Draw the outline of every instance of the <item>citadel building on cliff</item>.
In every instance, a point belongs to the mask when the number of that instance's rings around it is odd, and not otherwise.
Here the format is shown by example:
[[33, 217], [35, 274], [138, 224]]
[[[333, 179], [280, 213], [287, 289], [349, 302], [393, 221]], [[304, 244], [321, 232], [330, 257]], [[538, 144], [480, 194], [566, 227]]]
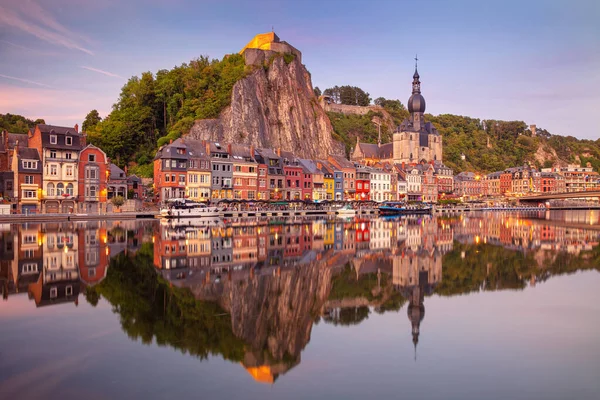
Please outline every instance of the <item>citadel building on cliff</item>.
[[370, 163], [384, 162], [397, 164], [438, 163], [442, 163], [442, 138], [431, 122], [425, 122], [424, 115], [426, 104], [420, 88], [420, 77], [416, 67], [412, 85], [412, 94], [409, 99], [407, 105], [410, 116], [401, 123], [394, 134], [392, 143], [380, 144], [361, 143], [358, 139], [350, 158], [354, 161]]

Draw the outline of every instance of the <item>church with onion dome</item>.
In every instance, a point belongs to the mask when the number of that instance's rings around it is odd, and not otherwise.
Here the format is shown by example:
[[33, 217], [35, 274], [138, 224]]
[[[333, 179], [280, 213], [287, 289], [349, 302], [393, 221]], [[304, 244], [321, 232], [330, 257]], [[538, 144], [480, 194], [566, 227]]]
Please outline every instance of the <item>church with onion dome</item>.
[[412, 85], [412, 94], [408, 100], [407, 107], [410, 114], [397, 128], [394, 134], [392, 143], [382, 144], [370, 144], [358, 142], [351, 156], [352, 160], [369, 163], [378, 162], [389, 162], [397, 164], [405, 163], [409, 164], [428, 163], [432, 162], [442, 164], [442, 138], [432, 123], [425, 121], [424, 115], [426, 107], [426, 103], [421, 91], [421, 84], [416, 64]]

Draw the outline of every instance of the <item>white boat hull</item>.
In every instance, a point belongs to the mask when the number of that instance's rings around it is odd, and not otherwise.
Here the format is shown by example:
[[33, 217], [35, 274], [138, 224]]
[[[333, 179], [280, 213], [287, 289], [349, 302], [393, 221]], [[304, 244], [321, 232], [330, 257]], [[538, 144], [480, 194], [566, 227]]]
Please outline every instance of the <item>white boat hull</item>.
[[221, 210], [217, 207], [207, 207], [205, 208], [198, 208], [178, 209], [174, 208], [170, 209], [161, 209], [160, 213], [162, 217], [167, 218], [195, 218], [212, 217], [212, 218], [221, 216]]
[[354, 210], [347, 210], [341, 209], [337, 211], [337, 215], [344, 216], [354, 216], [356, 215], [356, 211]]

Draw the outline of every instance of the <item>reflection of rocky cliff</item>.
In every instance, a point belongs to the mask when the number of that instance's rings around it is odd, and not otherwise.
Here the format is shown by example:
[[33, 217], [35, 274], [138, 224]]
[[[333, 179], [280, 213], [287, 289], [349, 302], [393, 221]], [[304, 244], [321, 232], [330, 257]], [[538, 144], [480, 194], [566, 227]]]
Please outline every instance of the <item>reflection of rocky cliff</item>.
[[251, 349], [244, 357], [244, 365], [257, 373], [259, 367], [270, 366], [274, 374], [282, 373], [299, 362], [301, 352], [309, 341], [313, 323], [329, 294], [331, 282], [331, 270], [320, 266], [319, 262], [288, 269], [275, 269], [272, 274], [262, 276], [257, 274], [252, 278], [240, 281], [226, 280], [220, 283], [207, 285], [194, 285], [190, 287], [197, 299], [217, 300], [220, 306], [230, 313], [232, 326], [234, 335], [250, 345]]

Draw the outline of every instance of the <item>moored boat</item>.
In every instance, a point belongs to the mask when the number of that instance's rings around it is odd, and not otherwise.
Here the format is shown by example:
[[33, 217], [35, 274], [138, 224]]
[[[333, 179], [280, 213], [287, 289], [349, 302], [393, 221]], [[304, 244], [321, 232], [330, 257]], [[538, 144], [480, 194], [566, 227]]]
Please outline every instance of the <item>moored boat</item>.
[[337, 215], [345, 217], [350, 217], [356, 215], [356, 210], [354, 209], [349, 205], [345, 205], [337, 210], [336, 213]]
[[432, 206], [420, 206], [422, 205], [414, 206], [405, 206], [400, 203], [385, 203], [378, 207], [379, 213], [381, 215], [387, 216], [392, 215], [401, 215], [424, 214], [430, 214], [432, 211]]
[[167, 203], [166, 207], [161, 208], [160, 215], [165, 218], [190, 218], [213, 217], [219, 217], [222, 210], [218, 207], [212, 206], [186, 199], [170, 199]]

